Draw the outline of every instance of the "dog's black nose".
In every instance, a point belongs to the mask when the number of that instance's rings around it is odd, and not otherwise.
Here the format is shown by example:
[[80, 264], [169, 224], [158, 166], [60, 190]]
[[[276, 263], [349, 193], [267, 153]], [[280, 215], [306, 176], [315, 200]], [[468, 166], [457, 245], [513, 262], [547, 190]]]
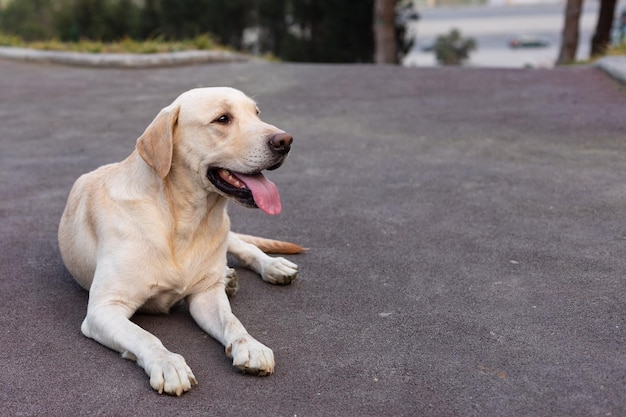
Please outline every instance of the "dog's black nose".
[[284, 132], [276, 134], [270, 138], [268, 143], [272, 149], [276, 152], [280, 154], [286, 154], [290, 151], [290, 147], [293, 141], [293, 137], [289, 134]]

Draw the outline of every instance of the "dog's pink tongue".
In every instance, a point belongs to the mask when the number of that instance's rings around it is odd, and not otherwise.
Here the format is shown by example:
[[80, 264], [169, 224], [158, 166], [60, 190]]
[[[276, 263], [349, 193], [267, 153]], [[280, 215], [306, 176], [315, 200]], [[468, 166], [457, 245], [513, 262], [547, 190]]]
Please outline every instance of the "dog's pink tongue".
[[269, 215], [275, 215], [281, 213], [282, 207], [278, 190], [275, 184], [264, 177], [264, 175], [260, 173], [253, 175], [245, 175], [237, 173], [237, 177], [246, 184], [246, 185], [251, 191], [256, 205]]

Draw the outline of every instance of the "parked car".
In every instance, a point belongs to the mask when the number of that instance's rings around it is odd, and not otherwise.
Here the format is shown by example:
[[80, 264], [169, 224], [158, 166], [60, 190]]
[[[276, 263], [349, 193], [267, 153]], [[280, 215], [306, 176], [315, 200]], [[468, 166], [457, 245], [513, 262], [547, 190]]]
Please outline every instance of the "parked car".
[[550, 45], [550, 41], [545, 38], [539, 36], [531, 35], [522, 35], [511, 38], [508, 43], [510, 48], [541, 48], [546, 47]]

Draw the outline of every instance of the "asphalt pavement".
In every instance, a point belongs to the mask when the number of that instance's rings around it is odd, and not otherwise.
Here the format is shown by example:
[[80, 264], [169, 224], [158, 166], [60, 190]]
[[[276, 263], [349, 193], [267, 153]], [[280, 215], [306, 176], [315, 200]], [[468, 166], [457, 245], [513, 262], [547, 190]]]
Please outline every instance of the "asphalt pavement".
[[[404, 68], [392, 66], [281, 64], [258, 62], [232, 62], [145, 69], [88, 68], [0, 58], [0, 415], [13, 416], [491, 416], [626, 416], [626, 181], [626, 87], [594, 66], [548, 69]], [[82, 173], [127, 156], [151, 119], [181, 92], [195, 86], [236, 86], [257, 99], [265, 120], [288, 130], [295, 138], [290, 159], [270, 176], [281, 192], [284, 213], [274, 218], [254, 210], [230, 206], [234, 230], [293, 241], [310, 248], [306, 254], [289, 257], [301, 267], [297, 282], [284, 288], [264, 283], [253, 274], [239, 268], [240, 291], [232, 300], [233, 311], [255, 337], [274, 349], [277, 362], [276, 374], [264, 378], [242, 375], [231, 367], [222, 347], [196, 326], [183, 305], [167, 316], [138, 315], [133, 320], [159, 337], [169, 349], [185, 356], [200, 384], [179, 398], [154, 393], [142, 369], [79, 333], [89, 296], [72, 279], [61, 262], [56, 239], [57, 226], [72, 182]]]

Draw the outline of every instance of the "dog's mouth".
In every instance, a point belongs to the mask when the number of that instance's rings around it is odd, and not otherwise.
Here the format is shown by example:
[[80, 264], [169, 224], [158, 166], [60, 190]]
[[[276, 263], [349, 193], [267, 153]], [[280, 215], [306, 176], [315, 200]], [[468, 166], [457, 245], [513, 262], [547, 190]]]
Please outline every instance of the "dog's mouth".
[[280, 198], [276, 185], [270, 181], [260, 172], [251, 174], [236, 173], [223, 168], [212, 168], [207, 171], [207, 176], [210, 182], [219, 190], [225, 194], [233, 198], [239, 203], [247, 207], [254, 208], [261, 208], [266, 214], [275, 215], [280, 213], [282, 209]]

